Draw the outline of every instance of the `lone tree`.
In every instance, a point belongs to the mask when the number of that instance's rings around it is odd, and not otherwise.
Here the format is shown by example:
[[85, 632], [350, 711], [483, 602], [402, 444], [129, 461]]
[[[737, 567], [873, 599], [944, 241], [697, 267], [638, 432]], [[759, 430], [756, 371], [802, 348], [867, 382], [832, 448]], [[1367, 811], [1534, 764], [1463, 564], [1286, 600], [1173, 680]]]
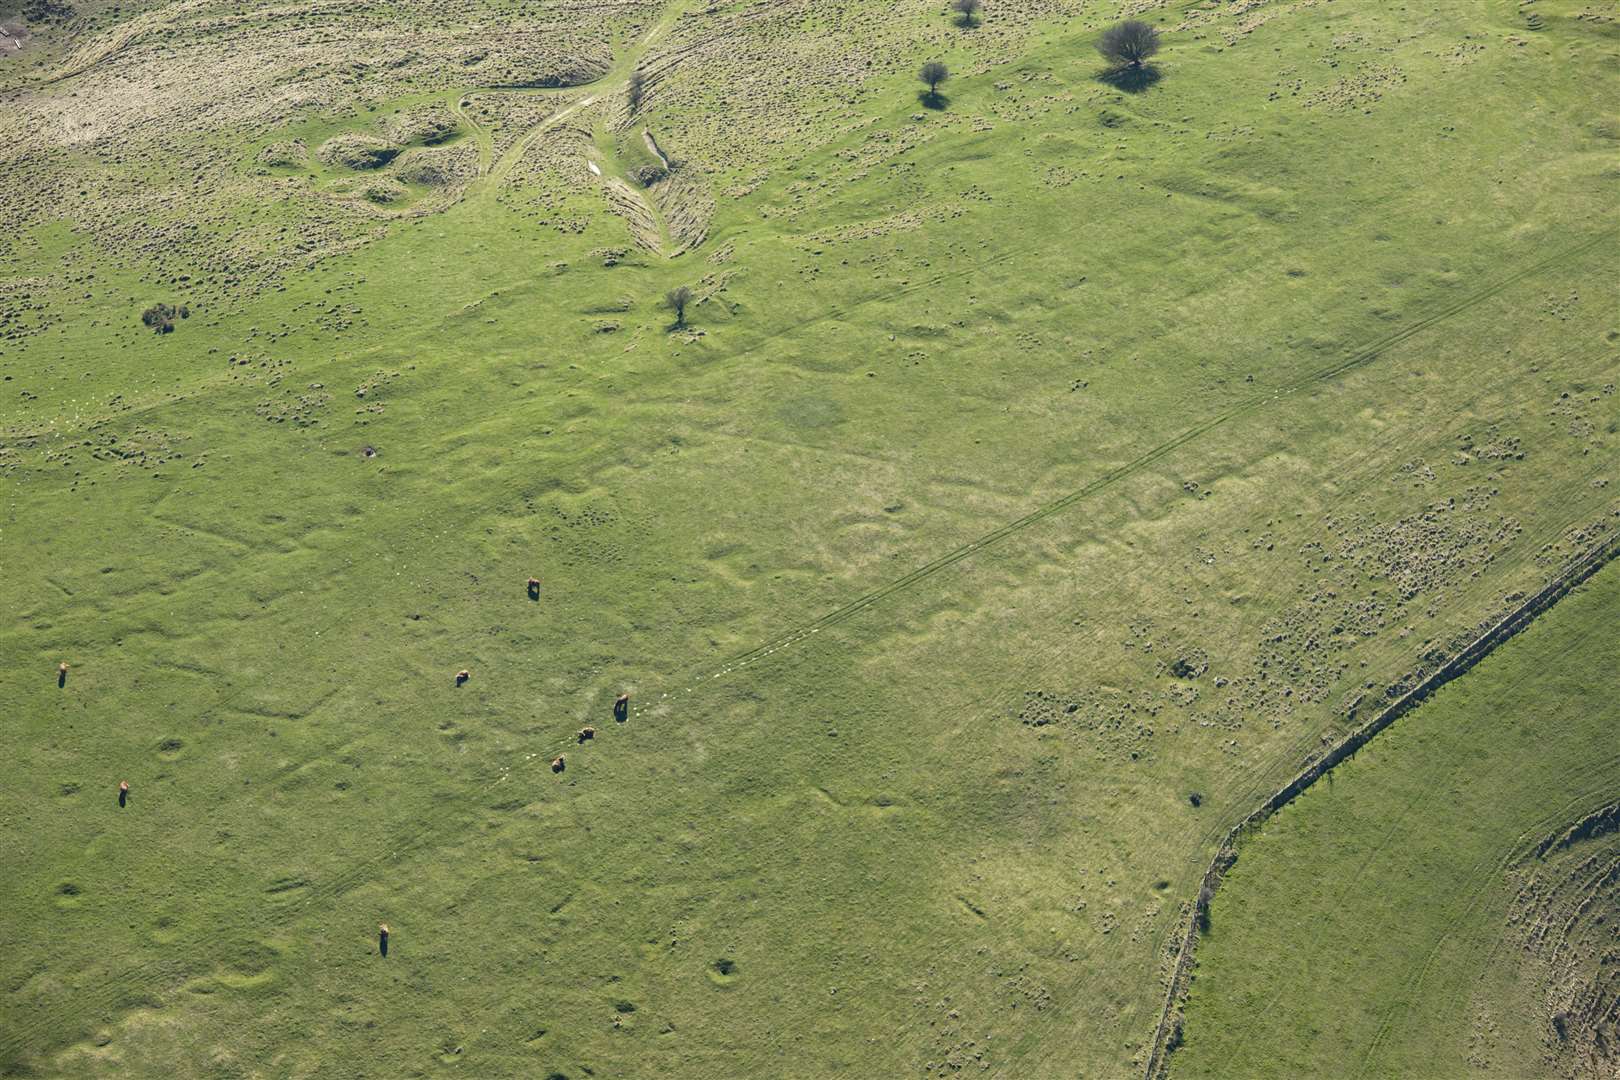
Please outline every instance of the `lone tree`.
[[1158, 29], [1141, 20], [1127, 20], [1110, 28], [1103, 33], [1096, 46], [1101, 55], [1116, 67], [1142, 68], [1144, 62], [1160, 49]]
[[962, 16], [962, 24], [966, 26], [972, 26], [976, 15], [981, 8], [981, 0], [953, 0], [952, 8]]
[[937, 98], [938, 94], [937, 87], [949, 77], [949, 71], [943, 63], [936, 61], [931, 61], [924, 64], [919, 71], [918, 78], [929, 87], [927, 93], [929, 98]]
[[685, 326], [684, 312], [693, 295], [690, 288], [683, 285], [670, 290], [666, 294], [665, 299], [666, 303], [676, 316], [676, 326]]

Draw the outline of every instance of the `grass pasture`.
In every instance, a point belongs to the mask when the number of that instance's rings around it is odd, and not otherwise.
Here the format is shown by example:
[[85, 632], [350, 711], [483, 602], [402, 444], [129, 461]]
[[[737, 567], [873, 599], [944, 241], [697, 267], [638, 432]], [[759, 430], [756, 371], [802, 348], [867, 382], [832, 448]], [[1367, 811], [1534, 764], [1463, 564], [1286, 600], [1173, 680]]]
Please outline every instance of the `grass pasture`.
[[[931, 5], [798, 1], [787, 5], [372, 3], [235, 8], [87, 3], [1, 62], [0, 106], [20, 121], [0, 178], [11, 227], [0, 243], [0, 746], [0, 1075], [63, 1076], [1137, 1076], [1163, 1004], [1169, 951], [1219, 837], [1301, 764], [1620, 523], [1616, 27], [1579, 2], [1500, 3], [1134, 4], [1166, 30], [1160, 81], [1138, 94], [1101, 82], [1090, 45], [1114, 6], [1004, 0], [969, 31]], [[450, 181], [379, 206], [315, 152], [356, 132], [423, 154], [455, 155]], [[616, 188], [646, 126], [678, 168], [650, 189]], [[945, 109], [920, 107], [914, 69], [934, 57], [952, 65]], [[431, 105], [457, 126], [433, 146], [389, 125]], [[193, 312], [163, 336], [138, 321], [160, 299]], [[659, 301], [676, 284], [697, 294], [683, 329]], [[264, 148], [295, 143], [311, 164], [265, 165]], [[648, 85], [634, 117], [622, 97], [633, 68]]]
[[1216, 898], [1188, 1006], [1186, 1044], [1172, 1056], [1172, 1075], [1252, 1077], [1314, 1075], [1534, 1076], [1599, 1075], [1612, 1059], [1614, 898], [1617, 683], [1610, 638], [1620, 604], [1620, 576], [1611, 566], [1523, 635], [1405, 719], [1278, 816], [1247, 846]]

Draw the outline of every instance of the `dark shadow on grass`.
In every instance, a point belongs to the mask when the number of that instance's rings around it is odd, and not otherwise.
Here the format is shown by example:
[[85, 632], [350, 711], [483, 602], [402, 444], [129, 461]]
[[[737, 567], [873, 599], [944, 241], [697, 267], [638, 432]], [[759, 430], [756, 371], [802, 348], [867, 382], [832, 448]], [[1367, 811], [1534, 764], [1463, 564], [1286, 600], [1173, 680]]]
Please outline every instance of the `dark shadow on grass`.
[[1128, 93], [1136, 94], [1144, 92], [1162, 79], [1163, 73], [1156, 65], [1145, 64], [1138, 67], [1129, 65], [1105, 70], [1097, 76], [1098, 81], [1102, 82]]
[[924, 107], [934, 110], [943, 110], [948, 108], [950, 101], [949, 97], [937, 91], [925, 91], [919, 93], [918, 100]]

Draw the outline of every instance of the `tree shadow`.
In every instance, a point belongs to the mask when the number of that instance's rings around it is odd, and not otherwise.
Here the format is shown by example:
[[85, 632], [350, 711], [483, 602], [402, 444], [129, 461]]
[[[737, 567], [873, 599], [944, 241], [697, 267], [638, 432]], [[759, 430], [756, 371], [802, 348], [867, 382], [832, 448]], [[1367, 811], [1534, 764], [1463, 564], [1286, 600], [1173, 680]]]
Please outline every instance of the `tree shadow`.
[[1097, 75], [1097, 80], [1128, 93], [1136, 94], [1144, 92], [1162, 79], [1163, 75], [1161, 69], [1151, 63], [1138, 66], [1127, 65], [1108, 69]]
[[918, 101], [925, 107], [936, 111], [946, 109], [949, 105], [950, 101], [949, 97], [935, 90], [931, 91], [927, 90], [918, 93]]
[[964, 14], [956, 20], [956, 25], [961, 28], [966, 29], [975, 29], [979, 25], [977, 19], [972, 15]]

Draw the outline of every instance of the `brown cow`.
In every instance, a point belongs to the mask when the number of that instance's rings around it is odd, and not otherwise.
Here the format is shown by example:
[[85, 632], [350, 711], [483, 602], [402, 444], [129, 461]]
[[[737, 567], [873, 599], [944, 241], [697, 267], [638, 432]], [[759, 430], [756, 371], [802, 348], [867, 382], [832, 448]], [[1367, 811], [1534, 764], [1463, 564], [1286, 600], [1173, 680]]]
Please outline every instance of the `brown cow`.
[[455, 680], [455, 685], [459, 687], [470, 679], [470, 670], [466, 669], [462, 669], [456, 673]]
[[565, 768], [565, 755], [558, 755], [551, 763], [551, 768], [554, 773], [561, 773]]
[[530, 577], [527, 582], [527, 590], [529, 597], [533, 600], [538, 599], [540, 590], [540, 582], [538, 578]]
[[581, 744], [594, 738], [596, 734], [594, 727], [586, 726], [579, 731], [578, 736], [578, 740]]

